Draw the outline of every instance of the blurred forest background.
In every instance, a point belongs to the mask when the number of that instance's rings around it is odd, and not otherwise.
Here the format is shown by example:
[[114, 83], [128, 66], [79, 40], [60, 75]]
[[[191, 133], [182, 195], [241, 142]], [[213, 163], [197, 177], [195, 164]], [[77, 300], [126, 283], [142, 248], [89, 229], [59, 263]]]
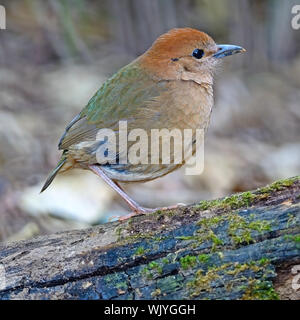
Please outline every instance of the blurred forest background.
[[217, 42], [241, 45], [247, 49], [247, 54], [225, 59], [215, 81], [215, 103], [210, 128], [206, 138], [204, 173], [200, 176], [185, 176], [183, 170], [171, 174], [161, 179], [144, 184], [124, 186], [135, 199], [145, 206], [153, 207], [181, 202], [188, 203], [227, 195], [231, 193], [257, 188], [276, 179], [298, 175], [300, 170], [300, 30], [296, 31], [291, 28], [291, 9], [297, 0], [103, 0], [99, 1], [85, 0], [2, 0], [1, 4], [6, 7], [7, 19], [7, 30], [0, 30], [0, 241], [24, 239], [43, 234], [105, 222], [115, 215], [126, 212], [127, 208], [123, 200], [97, 177], [88, 172], [78, 171], [59, 176], [46, 193], [39, 195], [40, 188], [49, 172], [56, 164], [60, 154], [57, 149], [57, 143], [67, 124], [85, 105], [94, 93], [108, 77], [147, 49], [160, 34], [174, 27], [193, 27], [209, 33]]

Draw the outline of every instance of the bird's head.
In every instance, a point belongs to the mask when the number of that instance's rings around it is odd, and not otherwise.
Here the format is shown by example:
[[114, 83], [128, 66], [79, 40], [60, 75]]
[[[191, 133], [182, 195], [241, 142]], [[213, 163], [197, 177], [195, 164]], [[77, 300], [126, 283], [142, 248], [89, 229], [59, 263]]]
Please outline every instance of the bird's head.
[[175, 79], [188, 80], [192, 80], [198, 83], [211, 83], [214, 70], [221, 58], [237, 53], [246, 51], [241, 47], [233, 45], [217, 45], [212, 38], [205, 33], [191, 28], [180, 28], [173, 29], [159, 37], [153, 44], [148, 51], [139, 58], [144, 67], [161, 79], [171, 80]]

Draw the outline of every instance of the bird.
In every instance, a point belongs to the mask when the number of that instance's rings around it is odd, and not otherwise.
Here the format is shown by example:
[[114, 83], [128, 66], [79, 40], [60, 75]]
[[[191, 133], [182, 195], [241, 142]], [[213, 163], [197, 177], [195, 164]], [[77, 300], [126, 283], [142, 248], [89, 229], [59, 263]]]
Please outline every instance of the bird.
[[[175, 28], [159, 36], [147, 51], [117, 72], [106, 81], [94, 95], [80, 113], [76, 115], [67, 127], [59, 142], [58, 148], [62, 151], [62, 155], [56, 167], [50, 174], [41, 191], [45, 191], [52, 182], [57, 174], [68, 171], [74, 168], [79, 168], [91, 171], [100, 177], [124, 199], [133, 211], [121, 220], [137, 215], [152, 212], [157, 209], [144, 208], [131, 198], [119, 183], [144, 182], [159, 178], [181, 167], [186, 162], [178, 163], [133, 163], [120, 161], [120, 157], [125, 155], [133, 141], [127, 141], [128, 145], [126, 150], [121, 151], [124, 141], [119, 139], [116, 143], [117, 152], [112, 154], [112, 161], [109, 162], [102, 158], [97, 157], [97, 152], [105, 150], [107, 156], [109, 148], [112, 144], [108, 139], [99, 141], [97, 134], [103, 129], [107, 129], [120, 136], [120, 122], [126, 122], [128, 132], [137, 129], [142, 129], [149, 135], [153, 129], [189, 129], [193, 130], [200, 129], [207, 130], [214, 102], [213, 97], [213, 80], [215, 72], [221, 58], [246, 51], [242, 46], [224, 44], [218, 45], [207, 33], [191, 28]], [[147, 156], [151, 157], [151, 150], [147, 150]]]

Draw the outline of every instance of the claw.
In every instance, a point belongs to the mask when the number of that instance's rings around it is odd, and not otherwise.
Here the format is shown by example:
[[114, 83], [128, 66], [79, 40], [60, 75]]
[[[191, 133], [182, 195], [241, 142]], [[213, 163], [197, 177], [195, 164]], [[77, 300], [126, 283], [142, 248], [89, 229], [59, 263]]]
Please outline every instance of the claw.
[[132, 213], [119, 217], [118, 221], [122, 222], [127, 220], [135, 216], [141, 215], [143, 213], [132, 212]]
[[119, 217], [118, 221], [125, 221], [135, 216], [144, 215], [155, 212], [159, 210], [164, 211], [169, 210], [176, 209], [179, 207], [181, 207], [186, 206], [186, 205], [182, 203], [178, 203], [178, 204], [172, 206], [164, 207], [160, 207], [153, 209], [140, 207], [138, 211], [133, 212], [124, 216]]

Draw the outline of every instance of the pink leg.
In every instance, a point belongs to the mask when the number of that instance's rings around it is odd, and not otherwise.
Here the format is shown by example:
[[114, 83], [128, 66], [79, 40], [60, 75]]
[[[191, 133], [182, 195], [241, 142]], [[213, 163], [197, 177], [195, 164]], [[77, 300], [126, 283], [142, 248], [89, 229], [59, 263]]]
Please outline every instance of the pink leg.
[[149, 213], [155, 211], [154, 209], [149, 209], [141, 207], [139, 204], [132, 199], [124, 192], [120, 186], [108, 177], [100, 166], [96, 165], [89, 165], [89, 167], [94, 173], [100, 177], [109, 185], [126, 201], [129, 206], [134, 212], [131, 214], [127, 216], [121, 218], [120, 220], [125, 220], [125, 219], [135, 215]]
[[[186, 206], [186, 204], [180, 203], [178, 203], [178, 204], [165, 207], [161, 207], [153, 209], [147, 208], [143, 208], [144, 209], [148, 212], [154, 212], [158, 210], [168, 210], [175, 209], [179, 207]], [[122, 188], [118, 182], [114, 181], [115, 184], [125, 193], [124, 189]], [[143, 207], [139, 207], [141, 208]], [[127, 217], [126, 215], [125, 217]]]
[[115, 182], [108, 177], [100, 166], [96, 165], [89, 165], [89, 167], [94, 173], [100, 177], [110, 186], [126, 201], [129, 206], [133, 211], [133, 212], [125, 216], [121, 216], [123, 217], [119, 218], [120, 221], [126, 220], [131, 217], [141, 214], [144, 214], [154, 212], [158, 210], [166, 210], [178, 208], [178, 207], [183, 205], [184, 204], [172, 205], [174, 206], [159, 208], [153, 209], [141, 207], [140, 205], [128, 196], [124, 190], [120, 187], [118, 183]]

